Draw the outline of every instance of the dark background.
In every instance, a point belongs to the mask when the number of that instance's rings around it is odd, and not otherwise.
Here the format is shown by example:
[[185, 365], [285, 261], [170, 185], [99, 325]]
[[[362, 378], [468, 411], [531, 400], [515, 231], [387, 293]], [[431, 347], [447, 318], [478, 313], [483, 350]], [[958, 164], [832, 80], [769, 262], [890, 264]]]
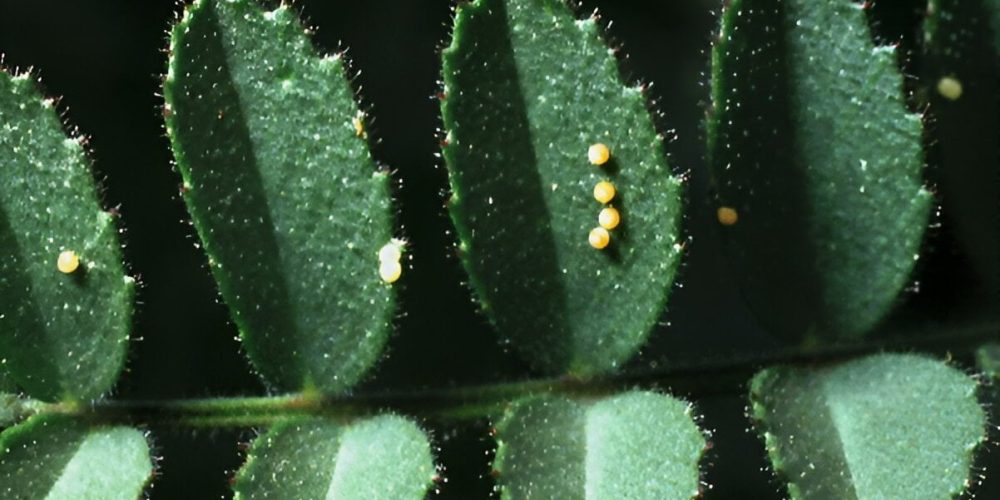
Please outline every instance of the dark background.
[[[161, 117], [160, 78], [166, 63], [167, 31], [183, 7], [173, 1], [97, 0], [0, 0], [0, 48], [8, 68], [33, 68], [50, 96], [59, 96], [68, 121], [90, 137], [96, 175], [103, 183], [106, 205], [120, 207], [126, 230], [126, 262], [142, 283], [130, 360], [113, 397], [121, 399], [161, 399], [264, 394], [242, 353], [226, 309], [219, 298], [178, 193], [179, 175], [174, 171]], [[314, 42], [327, 52], [347, 48], [366, 104], [373, 106], [376, 158], [396, 170], [399, 216], [414, 250], [414, 268], [407, 272], [399, 327], [386, 358], [360, 391], [438, 387], [509, 380], [532, 375], [513, 355], [502, 350], [485, 321], [478, 316], [453, 253], [450, 223], [442, 210], [447, 178], [437, 153], [439, 50], [449, 39], [452, 0], [396, 0], [332, 1], [308, 0], [295, 3], [318, 32]], [[624, 73], [633, 80], [652, 82], [661, 128], [675, 137], [668, 146], [673, 166], [690, 177], [685, 229], [690, 241], [680, 277], [661, 326], [628, 370], [666, 369], [767, 352], [781, 345], [757, 327], [728, 275], [715, 234], [714, 209], [709, 200], [702, 125], [708, 97], [708, 54], [720, 1], [587, 0], [580, 7], [581, 15], [600, 7], [611, 40], [625, 48]], [[714, 442], [706, 466], [707, 498], [780, 498], [784, 493], [767, 468], [763, 447], [745, 419], [745, 380], [695, 394], [677, 393], [694, 401]], [[227, 498], [229, 477], [242, 461], [240, 445], [253, 437], [253, 431], [194, 431], [152, 427], [160, 474], [149, 494], [153, 498]], [[946, 218], [929, 235], [918, 292], [909, 291], [899, 317], [912, 318], [915, 311], [943, 324], [970, 315], [985, 293], [977, 289], [978, 279], [952, 238]], [[424, 421], [434, 433], [447, 480], [440, 493], [447, 498], [487, 497], [492, 487], [487, 456], [491, 448], [487, 421], [455, 429]], [[906, 71], [911, 76], [921, 72], [916, 43], [924, 3], [908, 0], [878, 3], [871, 17], [881, 43], [901, 43]], [[982, 498], [1000, 498], [999, 478], [977, 490]], [[906, 81], [913, 91], [919, 83], [914, 76]], [[933, 160], [927, 178], [935, 180]]]

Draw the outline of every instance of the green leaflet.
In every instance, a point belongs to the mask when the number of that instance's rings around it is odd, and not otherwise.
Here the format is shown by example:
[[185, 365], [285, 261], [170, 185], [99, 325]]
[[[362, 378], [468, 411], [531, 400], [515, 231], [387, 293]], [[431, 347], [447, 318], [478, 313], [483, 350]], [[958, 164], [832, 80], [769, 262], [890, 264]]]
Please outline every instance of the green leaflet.
[[708, 121], [708, 145], [719, 206], [736, 209], [738, 222], [721, 228], [746, 300], [761, 322], [778, 335], [815, 341], [858, 338], [872, 329], [888, 312], [907, 283], [918, 254], [933, 197], [922, 185], [921, 117], [907, 112], [893, 48], [873, 46], [862, 5], [852, 0], [733, 0], [724, 11], [721, 32], [713, 50], [712, 89], [713, 108]]
[[751, 382], [752, 416], [764, 438], [775, 471], [787, 482], [790, 495], [797, 499], [871, 499], [896, 498], [949, 499], [964, 491], [968, 485], [974, 450], [985, 440], [985, 414], [976, 399], [977, 383], [962, 372], [941, 362], [914, 355], [882, 354], [827, 367], [810, 369], [772, 368], [758, 373]]
[[[593, 19], [577, 20], [562, 0], [480, 0], [458, 6], [452, 44], [443, 54], [445, 95], [441, 115], [448, 135], [443, 150], [452, 186], [451, 212], [460, 240], [461, 258], [480, 303], [502, 337], [538, 368], [584, 376], [612, 371], [626, 361], [644, 342], [662, 312], [680, 257], [681, 180], [671, 174], [664, 156], [662, 138], [656, 133], [641, 89], [623, 84], [613, 55]], [[611, 180], [620, 194], [610, 203], [621, 212], [622, 225], [611, 231], [611, 244], [602, 251], [588, 244], [588, 233], [597, 226], [602, 204], [592, 196], [596, 182]], [[588, 162], [588, 148], [598, 142], [611, 149], [611, 161], [599, 168]]]
[[[84, 400], [98, 397], [112, 387], [123, 365], [131, 322], [134, 281], [125, 275], [113, 215], [102, 211], [81, 140], [67, 137], [51, 101], [43, 99], [30, 75], [13, 76], [0, 70], [0, 216], [0, 354], [11, 379], [36, 398], [47, 400]], [[79, 257], [79, 266], [72, 274], [61, 273], [56, 264], [60, 254], [69, 249]]]
[[209, 258], [210, 265], [242, 336], [248, 355], [265, 380], [278, 389], [291, 391], [314, 387], [326, 392], [342, 391], [356, 383], [377, 360], [390, 333], [395, 307], [394, 290], [380, 280], [379, 250], [391, 240], [393, 228], [389, 175], [376, 169], [363, 134], [355, 126], [363, 122], [339, 56], [319, 57], [290, 7], [264, 12], [252, 0], [197, 0], [173, 30], [171, 59], [165, 86], [168, 131], [185, 185], [184, 197]]
[[127, 427], [90, 427], [64, 416], [43, 415], [35, 417], [0, 434], [0, 496], [13, 499], [80, 500], [134, 500], [140, 497], [153, 472], [153, 466], [147, 442], [141, 431]]
[[996, 181], [1000, 168], [1000, 0], [930, 0], [925, 27], [926, 83], [930, 88], [931, 110], [934, 116], [934, 146], [940, 154], [941, 189], [945, 213], [983, 281], [991, 281], [994, 287], [1000, 285], [1000, 233], [997, 223], [1000, 218], [1000, 184]]
[[436, 471], [427, 436], [414, 422], [399, 416], [383, 415], [344, 425], [317, 418], [300, 418], [283, 421], [255, 440], [244, 467], [238, 473], [234, 487], [236, 500], [260, 498], [276, 498], [292, 500], [332, 499], [345, 500], [392, 500], [423, 499], [431, 486]]
[[545, 396], [526, 399], [513, 404], [497, 427], [498, 449], [494, 466], [504, 499], [547, 498], [600, 500], [604, 499], [661, 500], [694, 498], [700, 494], [699, 462], [706, 445], [705, 438], [692, 418], [691, 406], [683, 401], [651, 392], [634, 391], [595, 401], [575, 401], [563, 397]]

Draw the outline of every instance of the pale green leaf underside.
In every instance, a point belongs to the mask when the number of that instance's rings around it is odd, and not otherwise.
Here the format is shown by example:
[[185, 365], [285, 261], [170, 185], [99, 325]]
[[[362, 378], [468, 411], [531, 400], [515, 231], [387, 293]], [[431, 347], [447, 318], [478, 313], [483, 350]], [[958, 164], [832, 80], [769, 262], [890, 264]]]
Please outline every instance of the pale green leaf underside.
[[[478, 0], [458, 7], [452, 44], [443, 53], [445, 96], [441, 111], [447, 136], [443, 154], [449, 170], [453, 195], [450, 207], [460, 240], [461, 257], [476, 295], [501, 336], [537, 367], [549, 371], [588, 375], [615, 370], [641, 346], [662, 313], [679, 259], [680, 180], [670, 172], [641, 89], [624, 85], [613, 54], [594, 19], [578, 20], [562, 0]], [[611, 202], [622, 214], [622, 225], [611, 231], [611, 245], [601, 252], [589, 246], [588, 234], [597, 224], [602, 205], [591, 195], [597, 181], [611, 180], [620, 194]], [[611, 148], [611, 162], [600, 169], [588, 163], [588, 147], [601, 142]]]
[[789, 493], [795, 499], [874, 499], [897, 498], [948, 499], [964, 491], [968, 487], [974, 450], [985, 440], [985, 415], [976, 398], [977, 384], [967, 375], [945, 363], [915, 355], [883, 354], [817, 369], [773, 368], [760, 372], [751, 382], [752, 417], [757, 421], [775, 470], [787, 482]]
[[390, 500], [423, 499], [432, 484], [435, 466], [426, 434], [413, 421], [397, 416], [387, 415], [370, 418], [344, 425], [317, 418], [290, 419], [276, 425], [254, 441], [246, 463], [237, 476], [234, 487], [236, 500], [255, 499], [310, 500], [326, 498], [332, 500]]
[[393, 237], [389, 174], [376, 169], [363, 134], [357, 132], [354, 120], [362, 120], [340, 56], [319, 57], [291, 8], [263, 11], [253, 0], [197, 0], [173, 31], [171, 61], [165, 85], [168, 130], [185, 186], [185, 200], [207, 253], [214, 276], [239, 328], [249, 357], [267, 382], [281, 390], [298, 390], [312, 386], [335, 393], [354, 385], [379, 358], [391, 328], [395, 307], [394, 290], [380, 280], [378, 250]]
[[0, 497], [13, 499], [36, 500], [133, 500], [140, 498], [154, 471], [148, 444], [142, 432], [128, 427], [88, 427], [67, 417], [52, 415], [44, 415], [35, 417], [0, 434]]
[[[81, 140], [68, 137], [52, 102], [43, 98], [30, 75], [14, 76], [0, 70], [0, 262], [0, 359], [11, 380], [3, 383], [4, 375], [0, 375], [0, 384], [20, 386], [36, 398], [52, 401], [60, 399], [83, 400], [97, 397], [111, 388], [120, 372], [128, 345], [134, 285], [124, 272], [115, 223], [111, 214], [102, 211]], [[57, 267], [58, 255], [66, 249], [77, 253], [81, 264], [73, 274], [63, 274]]]
[[712, 106], [707, 131], [711, 165], [719, 205], [734, 208], [739, 216], [735, 225], [720, 227], [747, 301], [758, 318], [774, 332], [790, 338], [827, 339], [857, 338], [869, 332], [889, 311], [908, 282], [920, 248], [933, 198], [920, 179], [923, 166], [921, 117], [907, 111], [894, 49], [874, 46], [862, 4], [852, 0], [732, 0], [724, 11], [720, 36], [713, 49]]
[[699, 462], [706, 444], [704, 436], [692, 418], [691, 405], [673, 398], [650, 392], [630, 392], [594, 401], [576, 401], [562, 397], [546, 396], [527, 399], [513, 404], [497, 427], [498, 450], [494, 467], [499, 473], [498, 480], [504, 499], [550, 498], [600, 500], [606, 499], [661, 500], [695, 498], [700, 492]]

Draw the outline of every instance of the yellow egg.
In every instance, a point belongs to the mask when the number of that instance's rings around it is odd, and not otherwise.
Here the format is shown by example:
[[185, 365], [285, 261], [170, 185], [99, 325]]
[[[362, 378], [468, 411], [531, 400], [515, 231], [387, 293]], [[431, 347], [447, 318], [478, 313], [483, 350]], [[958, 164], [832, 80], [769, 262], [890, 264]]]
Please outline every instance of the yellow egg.
[[722, 225], [727, 226], [731, 226], [737, 223], [739, 218], [738, 213], [735, 209], [727, 206], [722, 206], [717, 209], [717, 216], [718, 220]]
[[610, 234], [604, 227], [596, 227], [590, 231], [588, 240], [591, 246], [596, 249], [603, 249], [607, 247], [610, 242]]
[[952, 101], [958, 100], [962, 96], [963, 90], [962, 83], [956, 78], [951, 76], [947, 76], [940, 79], [937, 85], [937, 91], [945, 98]]
[[393, 240], [386, 244], [380, 249], [378, 254], [380, 262], [397, 262], [402, 258], [400, 244]]
[[387, 283], [394, 283], [401, 277], [402, 271], [402, 267], [399, 261], [381, 261], [379, 269], [379, 273], [382, 280]]
[[359, 115], [354, 117], [352, 121], [357, 137], [365, 137], [366, 133], [365, 132], [365, 127], [363, 119], [363, 115], [359, 113]]
[[610, 157], [610, 150], [605, 144], [599, 143], [595, 143], [588, 148], [588, 158], [591, 164], [599, 166], [603, 165], [609, 161]]
[[610, 202], [615, 197], [616, 193], [615, 187], [611, 182], [605, 181], [601, 181], [595, 185], [593, 194], [595, 199], [600, 202], [605, 204]]
[[614, 229], [619, 225], [621, 220], [619, 211], [612, 207], [605, 207], [599, 214], [599, 225], [605, 229], [610, 230]]
[[57, 267], [59, 271], [65, 274], [70, 274], [76, 271], [79, 267], [80, 262], [77, 254], [70, 250], [65, 250], [59, 254], [57, 261]]

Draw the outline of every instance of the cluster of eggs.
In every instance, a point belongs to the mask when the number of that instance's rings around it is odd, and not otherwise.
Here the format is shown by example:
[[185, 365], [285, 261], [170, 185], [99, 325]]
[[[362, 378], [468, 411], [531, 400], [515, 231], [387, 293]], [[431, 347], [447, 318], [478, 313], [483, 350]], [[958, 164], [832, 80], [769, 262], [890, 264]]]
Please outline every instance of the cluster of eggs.
[[401, 259], [403, 242], [394, 238], [379, 250], [378, 255], [380, 264], [379, 269], [380, 278], [385, 282], [390, 284], [395, 282], [401, 277], [402, 271]]
[[[616, 228], [621, 223], [621, 215], [617, 209], [609, 205], [617, 193], [615, 186], [610, 181], [602, 180], [595, 185], [593, 192], [594, 198], [604, 206], [598, 215], [598, 226], [592, 229], [589, 234], [589, 244], [596, 249], [604, 249], [610, 244], [611, 238], [610, 231]], [[588, 152], [588, 158], [591, 164], [601, 166], [610, 161], [611, 153], [608, 147], [601, 143], [590, 145]]]

